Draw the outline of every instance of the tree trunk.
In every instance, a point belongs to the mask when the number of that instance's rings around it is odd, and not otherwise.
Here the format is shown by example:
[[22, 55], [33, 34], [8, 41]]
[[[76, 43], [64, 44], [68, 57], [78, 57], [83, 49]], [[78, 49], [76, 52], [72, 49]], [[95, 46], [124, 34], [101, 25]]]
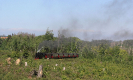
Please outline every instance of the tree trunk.
[[38, 72], [38, 76], [36, 77], [41, 78], [43, 74], [43, 66], [41, 65], [40, 64]]

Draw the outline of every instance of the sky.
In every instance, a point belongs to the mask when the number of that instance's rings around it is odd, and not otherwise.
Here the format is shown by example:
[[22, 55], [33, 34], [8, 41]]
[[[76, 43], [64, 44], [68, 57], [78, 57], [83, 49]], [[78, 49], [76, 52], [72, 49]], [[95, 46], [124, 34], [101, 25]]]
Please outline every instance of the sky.
[[52, 30], [53, 30], [54, 36], [57, 37], [58, 35], [58, 31], [60, 31], [60, 34], [64, 34], [67, 37], [77, 37], [83, 40], [107, 39], [110, 40], [120, 40], [133, 39], [133, 0], [0, 0], [0, 35], [10, 35], [13, 33], [18, 34], [16, 33], [23, 32], [32, 33], [36, 35], [36, 36], [40, 35], [44, 35], [47, 29]]

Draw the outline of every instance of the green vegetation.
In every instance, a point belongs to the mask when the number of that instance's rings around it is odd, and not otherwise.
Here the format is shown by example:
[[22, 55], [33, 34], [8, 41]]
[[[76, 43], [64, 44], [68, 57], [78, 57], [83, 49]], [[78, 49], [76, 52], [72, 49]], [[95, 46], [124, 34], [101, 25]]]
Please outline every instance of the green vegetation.
[[[0, 79], [5, 80], [16, 80], [20, 79], [25, 80], [32, 79], [34, 80], [38, 78], [35, 75], [31, 77], [29, 76], [31, 71], [34, 70], [38, 70], [40, 64], [44, 65], [43, 66], [43, 77], [39, 79], [42, 80], [92, 80], [100, 80], [98, 79], [107, 80], [132, 80], [133, 78], [133, 72], [132, 74], [133, 66], [133, 62], [132, 49], [129, 50], [128, 48], [132, 48], [131, 39], [128, 43], [128, 40], [122, 42], [124, 43], [122, 45], [120, 40], [120, 42], [116, 42], [109, 40], [97, 40], [87, 41], [83, 41], [76, 37], [67, 37], [67, 38], [62, 35], [59, 37], [54, 37], [54, 35], [51, 30], [47, 30], [45, 34], [40, 36], [35, 36], [34, 34], [22, 33], [18, 33], [17, 35], [13, 34], [14, 35], [9, 35], [7, 39], [0, 39]], [[43, 59], [35, 60], [34, 57], [38, 49], [42, 49], [39, 51], [43, 52], [52, 53], [79, 53], [79, 58], [59, 59]], [[20, 57], [21, 61], [20, 65], [15, 65], [15, 61]], [[6, 61], [7, 57], [11, 57], [11, 63], [13, 64], [9, 65]], [[23, 65], [26, 61], [29, 65], [27, 66]], [[55, 64], [59, 64], [56, 67]], [[65, 70], [63, 70], [63, 67], [65, 67]]]
[[[0, 72], [1, 73], [0, 78], [4, 80], [9, 79], [17, 80], [18, 79], [29, 79], [29, 77], [28, 77], [30, 72], [35, 69], [36, 70], [38, 70], [40, 64], [44, 65], [43, 66], [43, 76], [42, 80], [45, 79], [51, 80], [52, 79], [64, 80], [68, 79], [66, 80], [85, 79], [103, 79], [108, 80], [108, 79], [112, 80], [120, 79], [120, 80], [130, 79], [132, 80], [133, 76], [132, 72], [133, 68], [132, 69], [133, 63], [133, 57], [131, 56], [125, 56], [117, 58], [114, 56], [115, 57], [111, 57], [107, 55], [105, 56], [103, 56], [102, 59], [99, 56], [95, 58], [91, 59], [88, 58], [88, 59], [82, 57], [78, 58], [66, 59], [48, 59], [50, 60], [44, 59], [35, 60], [31, 57], [27, 58], [28, 59], [23, 59], [20, 65], [18, 66], [17, 66], [14, 64], [13, 64], [9, 66], [8, 64], [4, 63], [6, 61], [2, 60], [1, 60], [0, 67], [1, 65]], [[24, 66], [24, 64], [25, 60], [28, 64], [28, 66]], [[63, 71], [63, 67], [67, 68]], [[33, 76], [32, 79], [36, 78], [37, 77]], [[15, 59], [13, 59], [12, 61], [13, 63]], [[55, 64], [58, 64], [58, 66], [55, 66]], [[5, 59], [6, 58], [2, 58], [0, 59]]]

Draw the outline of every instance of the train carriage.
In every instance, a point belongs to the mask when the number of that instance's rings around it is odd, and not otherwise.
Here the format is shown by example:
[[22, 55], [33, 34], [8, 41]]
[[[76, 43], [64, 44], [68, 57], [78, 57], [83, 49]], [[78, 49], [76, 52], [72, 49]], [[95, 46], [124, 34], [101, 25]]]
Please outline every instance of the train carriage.
[[38, 59], [46, 58], [44, 59], [48, 58], [51, 59], [51, 58], [55, 59], [64, 58], [75, 58], [80, 56], [76, 53], [36, 53], [35, 58], [35, 60]]

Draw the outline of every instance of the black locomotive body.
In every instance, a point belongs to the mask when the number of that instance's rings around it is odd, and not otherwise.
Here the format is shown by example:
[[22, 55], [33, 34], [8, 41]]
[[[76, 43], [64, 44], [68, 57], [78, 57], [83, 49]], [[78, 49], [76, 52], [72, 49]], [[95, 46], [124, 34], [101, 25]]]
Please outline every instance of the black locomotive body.
[[51, 59], [51, 58], [55, 59], [64, 58], [74, 58], [79, 57], [79, 54], [75, 53], [36, 53], [35, 57], [35, 61], [37, 59], [42, 59], [43, 58], [47, 59], [47, 58]]

